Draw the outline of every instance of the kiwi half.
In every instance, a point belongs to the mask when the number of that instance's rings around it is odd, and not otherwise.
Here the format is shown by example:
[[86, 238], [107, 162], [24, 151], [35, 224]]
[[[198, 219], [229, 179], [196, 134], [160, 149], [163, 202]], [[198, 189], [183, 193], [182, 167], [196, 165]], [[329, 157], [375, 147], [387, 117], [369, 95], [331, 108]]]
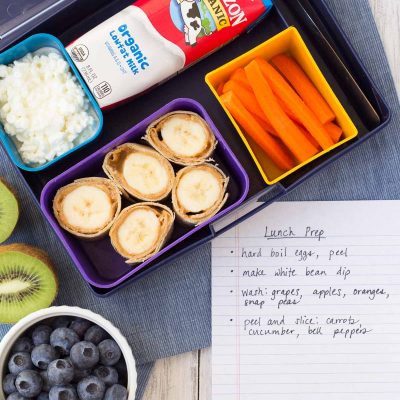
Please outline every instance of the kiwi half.
[[19, 206], [18, 201], [15, 195], [11, 189], [7, 184], [4, 179], [0, 178], [0, 243], [2, 243], [9, 238], [13, 231], [17, 223], [19, 216]]
[[22, 244], [11, 244], [13, 245], [0, 246], [0, 323], [15, 323], [25, 316], [33, 312], [51, 305], [57, 295], [58, 289], [58, 280], [53, 266], [47, 254], [38, 248]]

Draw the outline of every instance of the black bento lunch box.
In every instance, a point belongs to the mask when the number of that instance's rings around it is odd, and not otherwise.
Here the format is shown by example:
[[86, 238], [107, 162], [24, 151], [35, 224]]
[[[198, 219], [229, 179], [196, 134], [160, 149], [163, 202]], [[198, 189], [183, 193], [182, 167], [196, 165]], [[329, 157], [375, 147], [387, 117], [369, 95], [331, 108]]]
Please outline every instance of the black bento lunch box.
[[[48, 182], [106, 145], [174, 99], [190, 97], [200, 103], [206, 110], [214, 124], [230, 147], [249, 177], [249, 190], [243, 203], [213, 222], [206, 225], [134, 274], [117, 286], [106, 289], [89, 285], [97, 295], [105, 296], [130, 283], [186, 252], [206, 242], [285, 195], [307, 179], [379, 131], [390, 121], [390, 111], [345, 35], [323, 0], [275, 0], [273, 9], [264, 20], [250, 31], [174, 78], [136, 99], [116, 109], [104, 113], [104, 123], [103, 134], [95, 141], [80, 149], [46, 170], [36, 173], [20, 170], [21, 175], [30, 189], [34, 198], [39, 201], [43, 189]], [[358, 136], [301, 168], [274, 185], [267, 186], [225, 112], [205, 83], [206, 74], [251, 49], [289, 27], [296, 27], [330, 86], [357, 128]], [[0, 21], [3, 25], [0, 35], [0, 51], [35, 33], [48, 33], [58, 37], [65, 46], [99, 23], [131, 4], [132, 0], [99, 1], [91, 2], [80, 0], [50, 1], [29, 1], [13, 1], [13, 4], [20, 4], [21, 14], [2, 17], [8, 13], [7, 5], [0, 5]], [[11, 16], [19, 27], [10, 25]], [[355, 83], [348, 80], [350, 75], [354, 78]], [[28, 5], [23, 14], [24, 4]]]

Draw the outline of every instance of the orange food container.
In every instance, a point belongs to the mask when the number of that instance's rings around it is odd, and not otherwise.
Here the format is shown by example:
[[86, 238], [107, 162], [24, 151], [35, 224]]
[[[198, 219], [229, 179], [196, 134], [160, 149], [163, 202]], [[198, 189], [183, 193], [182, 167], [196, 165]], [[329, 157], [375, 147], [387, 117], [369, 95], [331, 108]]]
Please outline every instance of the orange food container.
[[[206, 82], [222, 106], [241, 137], [246, 147], [250, 153], [262, 176], [267, 184], [271, 185], [279, 181], [316, 159], [356, 137], [358, 133], [357, 129], [326, 80], [296, 28], [290, 27], [258, 46], [206, 75]], [[293, 57], [308, 76], [333, 111], [336, 116], [336, 123], [343, 129], [342, 139], [328, 149], [321, 151], [314, 156], [296, 166], [288, 171], [281, 171], [257, 144], [241, 129], [220, 99], [217, 90], [220, 84], [226, 82], [234, 71], [241, 67], [245, 67], [250, 62], [257, 57], [261, 57], [268, 60], [281, 53], [286, 53]]]

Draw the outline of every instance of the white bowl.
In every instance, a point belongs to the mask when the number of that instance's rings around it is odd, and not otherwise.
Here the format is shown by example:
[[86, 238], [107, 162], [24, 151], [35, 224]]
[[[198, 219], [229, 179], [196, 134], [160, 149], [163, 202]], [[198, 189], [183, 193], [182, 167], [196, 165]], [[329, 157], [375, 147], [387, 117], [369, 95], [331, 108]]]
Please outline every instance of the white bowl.
[[116, 327], [107, 320], [101, 316], [88, 310], [76, 307], [62, 306], [57, 307], [53, 307], [37, 311], [25, 317], [12, 327], [0, 343], [0, 370], [1, 374], [0, 385], [0, 400], [5, 400], [5, 396], [2, 387], [2, 381], [5, 373], [10, 351], [16, 340], [24, 334], [32, 326], [44, 320], [55, 317], [62, 316], [80, 317], [88, 320], [98, 325], [106, 331], [118, 344], [124, 357], [126, 363], [128, 375], [128, 382], [127, 386], [128, 392], [128, 400], [134, 400], [137, 386], [137, 378], [136, 363], [130, 347], [126, 339]]

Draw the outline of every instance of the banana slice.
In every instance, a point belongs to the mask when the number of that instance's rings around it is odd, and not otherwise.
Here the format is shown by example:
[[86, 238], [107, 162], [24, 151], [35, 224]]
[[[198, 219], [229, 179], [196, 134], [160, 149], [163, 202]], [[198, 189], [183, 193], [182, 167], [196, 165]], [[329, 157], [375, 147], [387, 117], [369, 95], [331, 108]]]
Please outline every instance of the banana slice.
[[146, 260], [158, 252], [165, 244], [172, 230], [175, 217], [173, 212], [166, 206], [158, 203], [147, 202], [135, 204], [124, 209], [115, 222], [110, 231], [111, 242], [116, 251], [122, 256], [127, 259], [127, 264], [134, 264], [142, 262]]
[[226, 191], [229, 180], [221, 170], [213, 165], [209, 164], [204, 164], [196, 166], [191, 166], [184, 168], [178, 172], [172, 194], [172, 199], [174, 210], [181, 221], [187, 224], [192, 224], [197, 225], [207, 220], [217, 213], [224, 205], [228, 197]]
[[150, 125], [147, 130], [145, 138], [154, 148], [170, 161], [180, 165], [195, 165], [203, 163], [211, 156], [217, 144], [215, 137], [206, 121], [197, 114], [192, 112], [182, 111], [175, 111], [162, 117]]
[[53, 202], [53, 209], [55, 216], [61, 227], [76, 236], [88, 239], [95, 239], [103, 236], [107, 234], [121, 209], [121, 196], [118, 187], [111, 181], [106, 178], [86, 178], [77, 180], [70, 184], [59, 189], [57, 192]]
[[158, 201], [163, 199], [168, 196], [172, 189], [175, 176], [172, 166], [167, 160], [158, 153], [149, 147], [137, 144], [127, 143], [118, 147], [106, 155], [103, 165], [103, 169], [109, 178], [113, 180], [128, 199], [137, 199], [147, 201]]

